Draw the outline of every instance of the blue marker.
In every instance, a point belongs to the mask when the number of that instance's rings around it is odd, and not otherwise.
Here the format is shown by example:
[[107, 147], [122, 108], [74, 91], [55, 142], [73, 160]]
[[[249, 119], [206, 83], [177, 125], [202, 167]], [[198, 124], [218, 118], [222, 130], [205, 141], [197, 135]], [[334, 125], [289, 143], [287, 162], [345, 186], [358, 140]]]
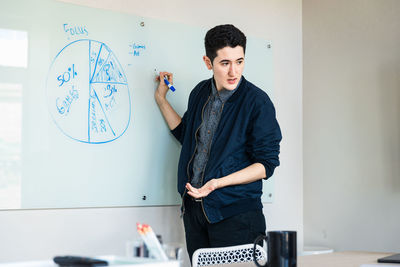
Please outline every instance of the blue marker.
[[[176, 90], [174, 86], [170, 84], [170, 83], [167, 78], [167, 76], [162, 77], [164, 78], [164, 81], [165, 83], [169, 88], [170, 89], [174, 92]], [[158, 75], [158, 73], [156, 69], [154, 70], [156, 75]]]
[[165, 83], [169, 88], [170, 89], [174, 92], [175, 90], [174, 86], [170, 84], [170, 83], [167, 78], [167, 76], [164, 76], [164, 81]]

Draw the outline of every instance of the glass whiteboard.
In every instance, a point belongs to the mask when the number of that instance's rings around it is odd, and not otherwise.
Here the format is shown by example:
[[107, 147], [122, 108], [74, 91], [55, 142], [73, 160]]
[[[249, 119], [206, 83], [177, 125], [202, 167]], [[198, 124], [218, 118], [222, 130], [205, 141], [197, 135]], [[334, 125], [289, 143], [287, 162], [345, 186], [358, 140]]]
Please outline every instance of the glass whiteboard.
[[[203, 63], [205, 29], [192, 26], [103, 10], [72, 5], [49, 0], [15, 0], [1, 2], [0, 9], [0, 209], [13, 209], [171, 205], [180, 204], [180, 198], [177, 192], [176, 177], [180, 146], [170, 133], [152, 96], [156, 87], [154, 69], [173, 72], [176, 91], [168, 94], [168, 99], [180, 115], [186, 110], [189, 93], [198, 82], [212, 76]], [[246, 58], [245, 77], [268, 93], [272, 99], [272, 47], [269, 41], [249, 37]], [[264, 182], [263, 202], [272, 202], [274, 182], [272, 178]]]

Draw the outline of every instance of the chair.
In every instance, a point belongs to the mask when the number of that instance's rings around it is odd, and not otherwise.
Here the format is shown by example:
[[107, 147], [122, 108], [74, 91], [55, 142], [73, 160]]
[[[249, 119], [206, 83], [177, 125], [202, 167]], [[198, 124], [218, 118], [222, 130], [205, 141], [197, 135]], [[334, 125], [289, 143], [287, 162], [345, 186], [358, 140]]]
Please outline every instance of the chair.
[[[236, 246], [213, 248], [205, 248], [199, 249], [195, 251], [192, 257], [192, 266], [195, 267], [208, 266], [229, 264], [240, 263], [253, 263], [253, 252], [254, 244], [245, 244]], [[257, 245], [256, 250], [256, 258], [258, 261], [262, 260], [266, 261], [267, 256], [265, 250], [261, 246]]]

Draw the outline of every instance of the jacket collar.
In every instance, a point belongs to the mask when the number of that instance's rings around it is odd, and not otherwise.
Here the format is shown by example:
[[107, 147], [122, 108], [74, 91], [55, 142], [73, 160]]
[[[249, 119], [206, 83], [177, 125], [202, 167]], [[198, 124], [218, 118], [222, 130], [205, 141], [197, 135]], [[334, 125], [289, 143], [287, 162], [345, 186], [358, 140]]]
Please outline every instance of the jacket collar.
[[[236, 101], [246, 90], [245, 88], [247, 85], [247, 81], [243, 75], [242, 75], [240, 83], [238, 87], [239, 88], [236, 88], [234, 93], [229, 98], [227, 101], [228, 103]], [[207, 85], [206, 87], [208, 92], [207, 97], [211, 92], [212, 94], [212, 89], [213, 77], [207, 81]]]

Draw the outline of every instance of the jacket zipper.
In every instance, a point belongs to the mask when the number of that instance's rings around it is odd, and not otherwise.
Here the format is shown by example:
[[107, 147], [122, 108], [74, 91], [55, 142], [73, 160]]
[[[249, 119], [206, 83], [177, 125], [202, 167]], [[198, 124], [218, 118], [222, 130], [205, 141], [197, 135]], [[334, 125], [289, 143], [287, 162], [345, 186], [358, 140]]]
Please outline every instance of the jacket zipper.
[[[205, 170], [209, 159], [210, 154], [210, 150], [215, 132], [214, 132], [208, 147], [208, 154], [207, 161], [203, 170], [202, 178], [201, 181], [202, 186], [203, 184]], [[207, 216], [204, 208], [203, 199], [201, 199], [201, 206], [206, 219], [209, 222], [207, 223], [211, 223], [208, 217]], [[222, 115], [222, 113], [224, 106], [225, 102], [221, 105], [220, 113], [219, 117], [220, 115], [219, 122]], [[217, 130], [216, 128], [215, 131]]]
[[[193, 159], [197, 149], [198, 144], [197, 140], [197, 136], [198, 132], [201, 127], [203, 123], [204, 122], [203, 117], [204, 110], [206, 106], [210, 99], [210, 95], [207, 100], [202, 109], [202, 113], [201, 115], [202, 121], [198, 128], [197, 129], [195, 133], [195, 138], [196, 144], [195, 149], [187, 165], [187, 173], [189, 183], [190, 181], [190, 175], [189, 168], [190, 164]], [[187, 191], [186, 187], [185, 186], [184, 192], [182, 196], [182, 209], [181, 218], [182, 218], [185, 212], [184, 198]]]

